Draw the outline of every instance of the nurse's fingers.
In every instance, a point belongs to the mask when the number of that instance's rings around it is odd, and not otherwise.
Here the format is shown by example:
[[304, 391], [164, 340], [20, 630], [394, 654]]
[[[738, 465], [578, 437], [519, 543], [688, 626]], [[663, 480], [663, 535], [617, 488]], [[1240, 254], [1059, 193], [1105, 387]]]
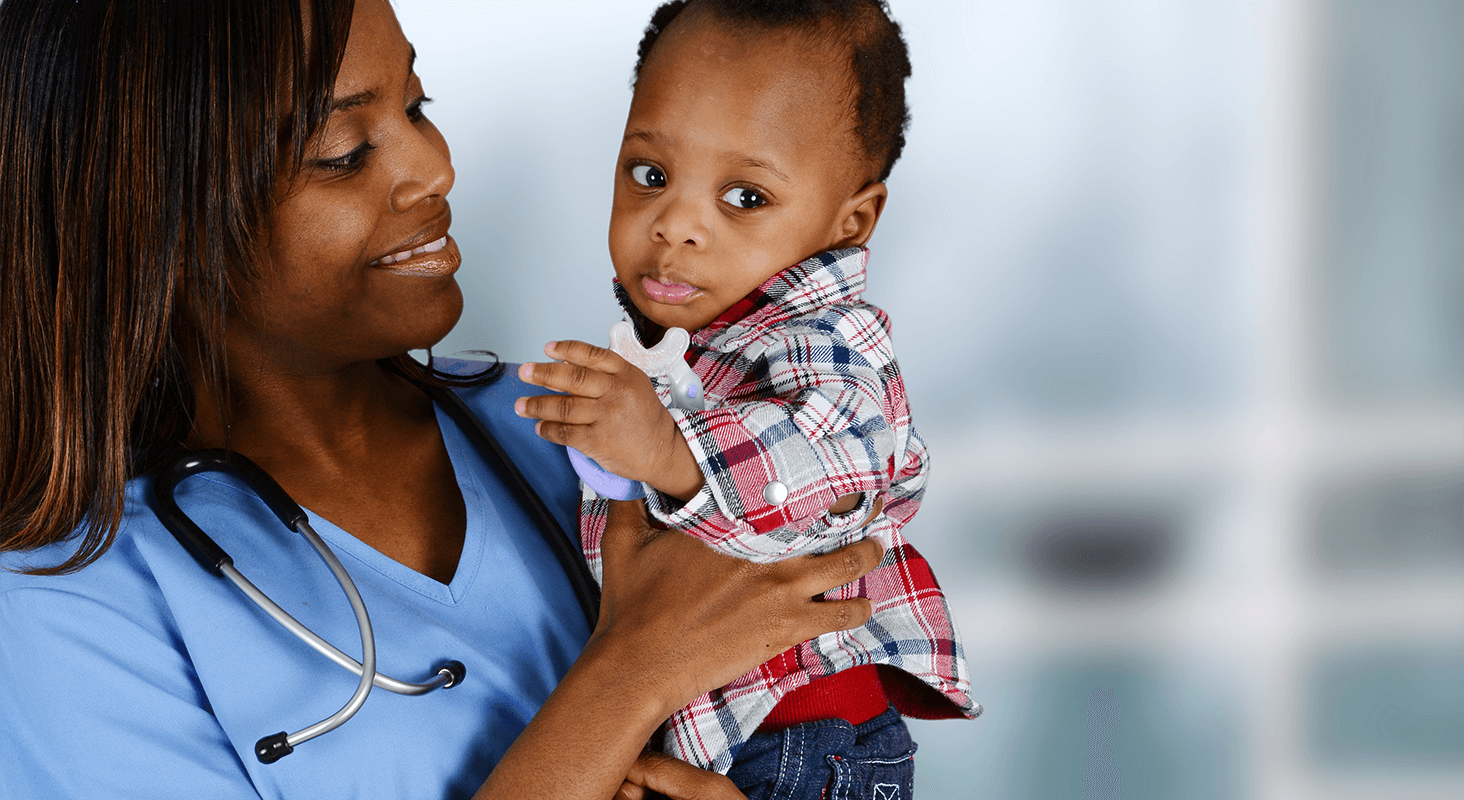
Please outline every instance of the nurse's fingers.
[[884, 549], [879, 542], [869, 537], [829, 553], [790, 559], [779, 564], [794, 572], [796, 584], [802, 596], [815, 596], [858, 579], [877, 567], [883, 559]]
[[649, 796], [648, 789], [673, 800], [746, 800], [746, 795], [740, 792], [732, 781], [724, 775], [707, 771], [663, 753], [649, 752], [642, 754], [632, 765], [616, 799], [639, 800]]
[[809, 602], [808, 606], [795, 622], [798, 633], [794, 636], [797, 641], [806, 641], [827, 633], [854, 629], [866, 623], [872, 615], [872, 602], [863, 596], [845, 600]]
[[857, 627], [868, 619], [872, 607], [866, 598], [824, 602], [816, 596], [860, 577], [880, 563], [880, 544], [868, 540], [825, 555], [760, 564], [734, 558], [681, 531], [653, 526], [642, 501], [611, 502], [601, 545], [603, 588], [600, 616], [594, 633], [595, 649], [612, 653], [621, 672], [646, 689], [667, 715], [708, 690], [727, 683], [792, 646], [825, 633]]
[[647, 796], [647, 791], [644, 787], [625, 781], [617, 791], [611, 800], [644, 800]]

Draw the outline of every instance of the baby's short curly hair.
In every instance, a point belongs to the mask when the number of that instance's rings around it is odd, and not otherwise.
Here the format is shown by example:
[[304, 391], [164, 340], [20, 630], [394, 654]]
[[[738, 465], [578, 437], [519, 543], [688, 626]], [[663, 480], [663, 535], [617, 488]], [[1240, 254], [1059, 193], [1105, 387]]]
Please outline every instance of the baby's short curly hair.
[[640, 43], [632, 86], [661, 34], [688, 6], [709, 14], [712, 19], [735, 25], [749, 25], [771, 30], [793, 29], [805, 31], [847, 55], [855, 89], [850, 100], [853, 129], [870, 161], [879, 167], [877, 180], [885, 181], [902, 151], [910, 117], [905, 98], [904, 82], [911, 74], [908, 50], [898, 24], [890, 17], [887, 3], [882, 0], [669, 0], [656, 9]]

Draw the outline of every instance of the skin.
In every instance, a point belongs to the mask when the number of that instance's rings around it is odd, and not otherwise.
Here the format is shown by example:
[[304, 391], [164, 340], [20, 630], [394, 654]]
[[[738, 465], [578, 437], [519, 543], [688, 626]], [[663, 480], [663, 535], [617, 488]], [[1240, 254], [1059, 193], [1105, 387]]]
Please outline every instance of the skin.
[[[618, 158], [609, 242], [617, 277], [638, 309], [657, 327], [649, 333], [654, 341], [666, 327], [703, 328], [770, 277], [820, 251], [866, 244], [874, 230], [888, 193], [873, 164], [863, 157], [846, 100], [851, 82], [836, 51], [810, 57], [811, 40], [796, 31], [740, 31], [689, 10], [661, 37], [641, 70]], [[519, 373], [524, 381], [562, 393], [519, 399], [517, 413], [540, 420], [536, 430], [546, 439], [576, 448], [616, 475], [644, 482], [671, 496], [688, 501], [705, 481], [687, 442], [644, 374], [611, 351], [578, 341], [550, 342], [544, 352], [559, 363], [524, 364]], [[852, 509], [860, 498], [849, 494], [833, 505], [835, 514]]]
[[[281, 201], [271, 221], [267, 261], [230, 320], [225, 346], [229, 375], [228, 416], [211, 390], [199, 391], [193, 447], [232, 446], [264, 467], [301, 503], [400, 563], [440, 581], [450, 581], [462, 551], [464, 506], [430, 402], [417, 388], [380, 370], [375, 359], [434, 344], [453, 326], [463, 303], [452, 273], [460, 265], [456, 245], [383, 267], [379, 258], [447, 235], [453, 174], [446, 145], [435, 127], [418, 113], [422, 85], [411, 70], [411, 51], [386, 0], [359, 0], [334, 97], [353, 101], [335, 110], [301, 174], [280, 182]], [[862, 543], [828, 555], [762, 568], [719, 555], [682, 533], [651, 529], [640, 506], [615, 507], [604, 543], [605, 575], [600, 619], [582, 655], [476, 794], [481, 798], [604, 798], [649, 787], [679, 798], [740, 796], [726, 779], [688, 766], [637, 760], [653, 731], [672, 711], [801, 640], [861, 624], [870, 616], [868, 601], [814, 602], [813, 597], [870, 571], [882, 557], [877, 543]]]

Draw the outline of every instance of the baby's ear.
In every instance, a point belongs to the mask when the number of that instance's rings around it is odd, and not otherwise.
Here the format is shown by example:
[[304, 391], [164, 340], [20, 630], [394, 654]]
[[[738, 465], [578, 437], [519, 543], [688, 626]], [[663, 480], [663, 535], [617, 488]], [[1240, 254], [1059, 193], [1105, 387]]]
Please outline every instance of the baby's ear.
[[872, 236], [888, 195], [887, 186], [882, 182], [871, 182], [852, 195], [843, 205], [836, 235], [835, 249], [865, 245]]

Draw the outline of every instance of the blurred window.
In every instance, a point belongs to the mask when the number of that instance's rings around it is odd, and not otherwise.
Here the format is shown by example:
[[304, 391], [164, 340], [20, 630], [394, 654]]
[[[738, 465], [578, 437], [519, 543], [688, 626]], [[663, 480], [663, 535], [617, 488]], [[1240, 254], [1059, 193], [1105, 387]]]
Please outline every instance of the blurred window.
[[1464, 4], [1454, 0], [1336, 0], [1327, 7], [1324, 64], [1323, 223], [1321, 233], [1321, 367], [1327, 392], [1348, 401], [1464, 399]]

